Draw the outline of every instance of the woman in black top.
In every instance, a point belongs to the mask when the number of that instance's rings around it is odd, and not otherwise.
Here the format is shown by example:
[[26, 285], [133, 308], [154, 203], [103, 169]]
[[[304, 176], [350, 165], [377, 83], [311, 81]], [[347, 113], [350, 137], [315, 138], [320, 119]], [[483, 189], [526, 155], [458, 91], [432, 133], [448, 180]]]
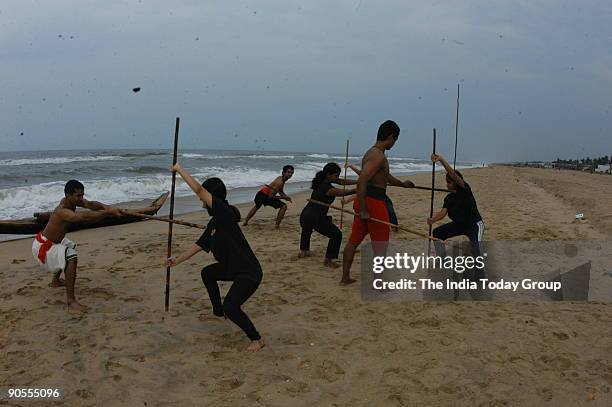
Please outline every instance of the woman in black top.
[[[211, 218], [204, 232], [195, 244], [175, 259], [171, 258], [166, 260], [166, 266], [174, 267], [201, 251], [211, 252], [217, 262], [203, 268], [201, 274], [203, 282], [208, 292], [215, 316], [228, 318], [242, 329], [251, 341], [246, 350], [254, 352], [258, 351], [264, 346], [264, 342], [251, 321], [241, 308], [246, 301], [257, 289], [262, 279], [262, 270], [260, 265], [239, 226], [240, 216], [238, 209], [228, 204], [226, 200], [226, 188], [223, 182], [218, 178], [209, 178], [201, 185], [177, 163], [171, 170], [178, 172], [200, 199], [207, 210]], [[234, 281], [222, 303], [217, 281]]]
[[[313, 230], [318, 232], [330, 239], [327, 248], [324, 265], [330, 267], [335, 268], [340, 266], [333, 260], [338, 258], [342, 237], [341, 231], [333, 224], [331, 215], [327, 217], [328, 207], [309, 202], [304, 208], [300, 216], [300, 224], [302, 228], [300, 244], [300, 252], [299, 257], [308, 257], [310, 254], [310, 241]], [[323, 170], [318, 172], [312, 181], [311, 187], [313, 191], [311, 195], [311, 199], [323, 202], [331, 205], [336, 197], [351, 195], [356, 193], [356, 189], [344, 190], [333, 187], [332, 183], [344, 185], [355, 185], [357, 181], [351, 180], [343, 180], [339, 179], [341, 171], [340, 167], [335, 163], [329, 163], [324, 166]]]
[[[429, 225], [441, 220], [448, 215], [451, 221], [434, 229], [433, 236], [442, 240], [461, 235], [467, 236], [472, 244], [473, 252], [475, 256], [479, 256], [481, 251], [480, 244], [483, 238], [485, 227], [470, 186], [464, 180], [462, 175], [459, 171], [455, 171], [441, 155], [432, 154], [431, 158], [433, 162], [440, 162], [444, 167], [447, 172], [446, 177], [447, 188], [452, 191], [445, 197], [444, 201], [443, 208], [431, 218], [426, 219]], [[436, 248], [439, 255], [443, 246], [436, 244]]]

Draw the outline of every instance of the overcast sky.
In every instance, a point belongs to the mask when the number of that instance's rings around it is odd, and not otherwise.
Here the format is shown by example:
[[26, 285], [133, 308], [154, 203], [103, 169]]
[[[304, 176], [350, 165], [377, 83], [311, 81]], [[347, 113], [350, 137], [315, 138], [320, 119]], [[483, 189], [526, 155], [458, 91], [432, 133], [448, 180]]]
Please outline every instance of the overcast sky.
[[0, 4], [0, 151], [101, 148], [171, 148], [175, 116], [181, 116], [181, 148], [342, 152], [349, 137], [354, 155], [373, 143], [378, 125], [387, 118], [397, 121], [402, 130], [394, 156], [425, 157], [431, 152], [431, 128], [438, 128], [439, 151], [451, 157], [454, 140], [456, 85], [460, 82], [459, 160], [492, 162], [612, 154], [612, 3], [608, 1], [379, 1], [249, 1], [153, 0], [55, 1], [3, 0]]

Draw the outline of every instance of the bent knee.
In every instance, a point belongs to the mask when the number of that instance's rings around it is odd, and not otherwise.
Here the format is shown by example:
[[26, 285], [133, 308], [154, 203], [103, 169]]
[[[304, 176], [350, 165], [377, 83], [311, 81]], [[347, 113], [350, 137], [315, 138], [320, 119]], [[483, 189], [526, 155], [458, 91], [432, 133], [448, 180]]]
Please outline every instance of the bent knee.
[[234, 314], [240, 310], [240, 306], [230, 301], [225, 301], [222, 305], [223, 312], [224, 314], [229, 316]]
[[441, 231], [439, 227], [438, 228], [434, 229], [432, 233], [433, 237], [443, 240], [445, 240]]

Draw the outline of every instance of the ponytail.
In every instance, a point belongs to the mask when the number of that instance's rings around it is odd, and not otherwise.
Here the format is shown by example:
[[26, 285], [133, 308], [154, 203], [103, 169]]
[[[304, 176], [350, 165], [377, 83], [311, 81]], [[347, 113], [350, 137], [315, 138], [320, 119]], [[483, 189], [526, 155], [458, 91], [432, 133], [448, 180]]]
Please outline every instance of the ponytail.
[[317, 172], [311, 183], [311, 189], [315, 190], [318, 188], [328, 175], [335, 174], [340, 174], [341, 170], [338, 164], [331, 162], [324, 166], [323, 170]]

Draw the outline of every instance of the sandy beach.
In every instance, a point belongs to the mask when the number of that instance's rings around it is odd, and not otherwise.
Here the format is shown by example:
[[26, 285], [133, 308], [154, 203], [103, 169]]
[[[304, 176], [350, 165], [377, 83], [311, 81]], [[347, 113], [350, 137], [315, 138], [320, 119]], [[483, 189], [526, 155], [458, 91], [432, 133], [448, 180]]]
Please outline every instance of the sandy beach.
[[[311, 258], [297, 259], [300, 231], [298, 218], [308, 193], [296, 196], [279, 231], [274, 230], [274, 210], [262, 208], [248, 226], [243, 229], [264, 270], [264, 281], [245, 307], [268, 345], [256, 355], [243, 352], [249, 341], [230, 321], [208, 321], [212, 309], [199, 275], [201, 268], [213, 261], [211, 255], [199, 254], [173, 270], [170, 312], [164, 313], [165, 268], [161, 266], [166, 250], [168, 224], [153, 221], [77, 232], [67, 236], [79, 244], [79, 272], [76, 285], [77, 296], [92, 309], [85, 316], [68, 313], [64, 306], [65, 290], [47, 287], [51, 277], [38, 268], [31, 256], [31, 239], [0, 243], [1, 284], [0, 387], [59, 387], [65, 391], [65, 406], [119, 405], [124, 406], [381, 406], [543, 406], [612, 406], [612, 308], [610, 302], [363, 302], [359, 285], [339, 287], [340, 271], [322, 267], [326, 239], [314, 233]], [[463, 171], [472, 187], [486, 225], [485, 240], [587, 240], [611, 242], [610, 196], [612, 177], [575, 172], [498, 166]], [[390, 189], [401, 225], [425, 232], [430, 201], [428, 191]], [[174, 226], [174, 253], [179, 253], [198, 238], [199, 230]], [[187, 221], [206, 224], [208, 215], [203, 211], [181, 217]], [[420, 186], [430, 184], [429, 173], [408, 177]], [[350, 221], [344, 216], [343, 245], [349, 232]], [[444, 188], [443, 173], [438, 172], [437, 187]], [[436, 208], [440, 208], [444, 194], [436, 193]], [[359, 255], [352, 272], [359, 279]], [[239, 205], [244, 218], [251, 205]], [[400, 232], [394, 238], [412, 238]], [[574, 216], [584, 212], [582, 221]]]

